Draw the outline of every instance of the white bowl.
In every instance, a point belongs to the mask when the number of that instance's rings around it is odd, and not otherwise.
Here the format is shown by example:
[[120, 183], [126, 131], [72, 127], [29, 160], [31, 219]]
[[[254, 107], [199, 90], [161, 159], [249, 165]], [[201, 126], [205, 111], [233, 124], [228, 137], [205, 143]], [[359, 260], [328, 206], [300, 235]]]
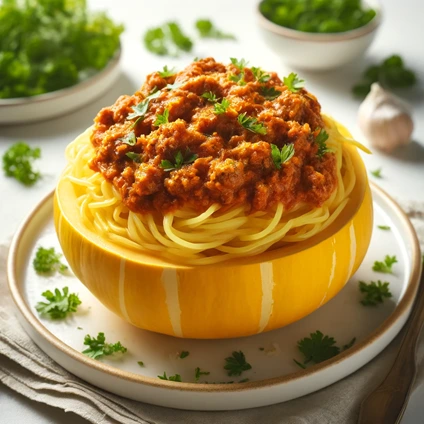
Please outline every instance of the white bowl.
[[0, 125], [4, 125], [22, 123], [28, 123], [48, 119], [62, 115], [74, 110], [94, 100], [104, 93], [114, 82], [119, 74], [119, 65], [121, 54], [120, 48], [115, 55], [110, 61], [106, 67], [97, 73], [77, 84], [67, 88], [39, 95], [28, 97], [5, 99], [0, 99]]
[[366, 2], [375, 9], [376, 15], [370, 22], [363, 26], [353, 30], [336, 33], [312, 33], [295, 30], [275, 24], [262, 15], [259, 8], [259, 2], [256, 12], [260, 30], [264, 39], [274, 52], [280, 56], [288, 65], [305, 70], [326, 70], [338, 67], [353, 61], [365, 53], [365, 52], [370, 45], [376, 33], [381, 20], [382, 13], [378, 3], [369, 1], [371, 2]]

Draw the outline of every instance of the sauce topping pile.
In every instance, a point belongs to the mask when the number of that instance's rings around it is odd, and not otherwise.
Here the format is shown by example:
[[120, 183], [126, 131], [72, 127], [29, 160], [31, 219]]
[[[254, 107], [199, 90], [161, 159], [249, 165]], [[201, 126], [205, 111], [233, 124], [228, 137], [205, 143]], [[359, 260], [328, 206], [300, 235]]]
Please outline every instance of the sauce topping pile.
[[302, 88], [302, 81], [292, 74], [282, 82], [276, 74], [253, 67], [248, 69], [245, 62], [232, 59], [232, 63], [226, 66], [209, 57], [192, 63], [181, 72], [175, 73], [165, 67], [164, 71], [150, 74], [141, 89], [132, 96], [121, 96], [112, 106], [102, 109], [96, 117], [91, 140], [95, 153], [89, 167], [99, 172], [117, 188], [129, 209], [138, 213], [167, 212], [184, 207], [190, 207], [200, 212], [217, 203], [225, 209], [244, 204], [247, 212], [271, 211], [279, 201], [288, 209], [302, 202], [318, 207], [328, 199], [337, 186], [335, 154], [326, 150], [324, 125], [320, 112], [320, 106], [315, 97]]

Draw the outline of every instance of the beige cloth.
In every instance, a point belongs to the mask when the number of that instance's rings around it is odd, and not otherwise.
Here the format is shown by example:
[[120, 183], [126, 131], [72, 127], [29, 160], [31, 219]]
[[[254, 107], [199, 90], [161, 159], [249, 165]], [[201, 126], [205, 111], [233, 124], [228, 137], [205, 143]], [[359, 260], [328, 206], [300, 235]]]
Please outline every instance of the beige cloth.
[[[384, 378], [395, 358], [402, 334], [397, 337], [380, 355], [357, 372], [335, 384], [317, 392], [301, 398], [271, 406], [247, 410], [219, 412], [204, 412], [175, 410], [151, 405], [122, 398], [104, 391], [84, 382], [66, 371], [47, 356], [35, 345], [22, 328], [16, 318], [16, 311], [7, 288], [5, 264], [7, 251], [6, 246], [0, 246], [0, 381], [12, 389], [33, 400], [76, 413], [93, 423], [114, 423], [131, 424], [135, 423], [162, 424], [168, 423], [183, 424], [197, 423], [202, 424], [219, 423], [246, 424], [352, 424], [357, 422], [360, 403], [365, 395], [373, 390]], [[424, 244], [424, 205], [410, 205], [408, 212], [415, 226], [423, 248]], [[420, 384], [424, 379], [423, 366], [422, 371], [415, 384]], [[420, 352], [424, 350], [424, 341], [420, 346]]]

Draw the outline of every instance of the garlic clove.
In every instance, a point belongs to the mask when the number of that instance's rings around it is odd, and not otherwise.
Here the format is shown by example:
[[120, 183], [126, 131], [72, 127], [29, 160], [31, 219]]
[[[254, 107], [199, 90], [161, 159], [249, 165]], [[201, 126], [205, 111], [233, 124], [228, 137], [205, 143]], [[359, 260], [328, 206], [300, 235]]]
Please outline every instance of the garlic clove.
[[359, 107], [358, 116], [358, 124], [364, 135], [369, 141], [371, 146], [384, 151], [389, 152], [393, 151], [396, 147], [409, 144], [413, 130], [413, 123], [409, 106], [403, 100], [382, 88], [378, 83], [372, 84], [370, 92]]

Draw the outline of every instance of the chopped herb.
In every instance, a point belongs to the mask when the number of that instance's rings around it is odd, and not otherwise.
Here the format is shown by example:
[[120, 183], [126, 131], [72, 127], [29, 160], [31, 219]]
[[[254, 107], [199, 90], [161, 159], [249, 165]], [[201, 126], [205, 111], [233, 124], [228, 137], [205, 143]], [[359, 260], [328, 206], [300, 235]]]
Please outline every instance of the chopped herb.
[[245, 113], [238, 115], [237, 119], [240, 124], [249, 131], [263, 135], [267, 134], [267, 129], [265, 125], [257, 121], [257, 118], [251, 117], [246, 116], [246, 113]]
[[315, 140], [318, 146], [317, 156], [318, 156], [321, 160], [325, 154], [331, 152], [331, 151], [332, 150], [327, 147], [326, 142], [329, 137], [328, 133], [323, 129], [319, 128], [318, 127], [316, 131], [320, 130], [319, 131], [318, 135], [316, 135]]
[[45, 297], [48, 303], [44, 302], [38, 302], [35, 307], [38, 313], [42, 315], [50, 315], [51, 319], [65, 319], [68, 313], [76, 312], [78, 307], [81, 303], [81, 301], [78, 296], [78, 295], [74, 293], [70, 294], [67, 286], [62, 289], [63, 293], [56, 287], [54, 293], [49, 290], [42, 293], [42, 296]]
[[158, 114], [154, 123], [154, 126], [159, 126], [165, 124], [167, 124], [169, 121], [169, 109], [165, 109], [163, 113], [164, 114]]
[[380, 228], [378, 229], [385, 230], [391, 230], [391, 227], [386, 225], [380, 225], [376, 227]]
[[201, 97], [205, 98], [208, 101], [212, 103], [216, 103], [218, 100], [215, 94], [211, 91], [203, 93]]
[[244, 383], [249, 381], [249, 378], [247, 378], [240, 380], [239, 383]]
[[187, 351], [182, 351], [179, 356], [180, 359], [183, 359], [187, 357], [188, 355], [189, 357], [189, 352]]
[[224, 98], [223, 98], [221, 102], [222, 103], [216, 102], [214, 105], [214, 113], [217, 115], [223, 114], [227, 112], [227, 110], [230, 106], [230, 103], [228, 99]]
[[274, 87], [270, 87], [263, 86], [260, 90], [260, 94], [268, 100], [273, 100], [281, 95], [282, 92], [278, 90], [277, 91]]
[[383, 303], [384, 299], [392, 297], [392, 294], [389, 289], [389, 282], [382, 282], [379, 280], [376, 282], [372, 281], [368, 284], [362, 281], [359, 281], [359, 288], [360, 292], [364, 294], [364, 298], [361, 301], [362, 305], [367, 306], [375, 306], [379, 303]]
[[305, 81], [301, 79], [298, 78], [297, 74], [292, 72], [293, 73], [290, 73], [288, 77], [284, 77], [283, 80], [284, 83], [291, 92], [296, 93], [300, 91], [304, 86], [305, 85]]
[[381, 172], [382, 172], [382, 168], [379, 168], [373, 171], [370, 171], [373, 176], [377, 178], [383, 178]]
[[76, 328], [79, 330], [83, 330], [83, 328], [79, 326]]
[[259, 348], [260, 351], [264, 351], [266, 349], [263, 347], [259, 347]]
[[225, 358], [226, 364], [224, 367], [227, 371], [228, 376], [240, 376], [243, 372], [251, 369], [252, 368], [250, 364], [246, 362], [245, 354], [241, 351], [234, 351], [231, 357]]
[[243, 58], [240, 60], [239, 60], [235, 58], [230, 58], [232, 64], [242, 72], [243, 72], [245, 67], [248, 65], [248, 61], [247, 61]]
[[246, 85], [246, 81], [244, 80], [244, 76], [245, 76], [244, 72], [239, 72], [241, 73], [237, 74], [238, 75], [233, 74], [228, 77], [229, 79], [230, 80], [237, 83], [238, 85], [242, 86]]
[[17, 142], [10, 147], [4, 154], [2, 159], [3, 161], [3, 169], [6, 176], [14, 178], [26, 186], [31, 186], [39, 180], [41, 176], [39, 172], [34, 171], [32, 166], [35, 159], [39, 159], [41, 156], [41, 152], [40, 148], [31, 148], [24, 142]]
[[354, 337], [350, 342], [343, 346], [342, 351], [343, 351], [347, 350], [353, 346], [356, 341], [356, 337]]
[[398, 262], [396, 256], [392, 256], [386, 255], [384, 262], [379, 261], [375, 261], [373, 266], [372, 269], [377, 272], [386, 273], [393, 273], [392, 267], [393, 265], [394, 264]]
[[277, 169], [281, 169], [282, 164], [286, 162], [292, 158], [295, 152], [294, 146], [293, 144], [289, 144], [285, 145], [280, 150], [277, 145], [271, 144], [271, 154], [273, 162]]
[[181, 376], [178, 374], [173, 375], [168, 377], [166, 374], [166, 372], [164, 372], [162, 376], [160, 375], [157, 376], [159, 379], [164, 380], [172, 381], [177, 382], [182, 382]]
[[141, 120], [143, 120], [148, 109], [149, 105], [149, 98], [146, 98], [141, 102], [137, 105], [132, 107], [133, 113], [131, 113], [127, 116], [126, 120], [131, 120], [137, 118], [133, 125], [134, 126]]
[[176, 73], [175, 68], [170, 69], [169, 70], [167, 65], [166, 64], [163, 68], [163, 71], [158, 71], [159, 75], [163, 78], [166, 78], [174, 76]]
[[196, 21], [195, 25], [199, 33], [200, 37], [204, 38], [227, 39], [231, 39], [235, 40], [235, 36], [231, 34], [225, 33], [215, 27], [211, 21], [207, 19], [200, 19]]
[[187, 148], [185, 153], [184, 155], [179, 151], [178, 150], [174, 157], [174, 162], [172, 162], [168, 160], [162, 160], [160, 166], [162, 168], [167, 172], [173, 170], [180, 169], [184, 164], [188, 164], [192, 163], [197, 159], [198, 155], [191, 152], [189, 148]]
[[211, 373], [208, 371], [200, 371], [202, 370], [198, 367], [196, 367], [195, 372], [195, 382], [198, 382], [201, 376], [204, 375], [208, 375]]
[[132, 152], [127, 152], [126, 155], [127, 157], [137, 163], [141, 163], [143, 160], [143, 155], [138, 153]]
[[119, 341], [116, 343], [106, 343], [105, 335], [103, 332], [99, 332], [96, 338], [92, 338], [90, 335], [86, 335], [84, 339], [84, 345], [89, 346], [82, 353], [93, 359], [98, 360], [104, 356], [108, 356], [118, 352], [127, 353], [127, 348], [123, 346]]
[[177, 89], [183, 85], [185, 83], [183, 82], [176, 82], [173, 84], [167, 84], [167, 86], [165, 88], [171, 91]]
[[265, 83], [268, 82], [271, 77], [270, 75], [265, 73], [260, 67], [252, 67], [251, 69], [257, 81], [261, 83]]
[[144, 367], [144, 362], [142, 361], [137, 361], [137, 363], [140, 367]]
[[136, 137], [134, 131], [132, 131], [128, 134], [123, 138], [122, 137], [122, 142], [131, 146], [134, 146], [136, 143], [137, 142]]
[[49, 273], [53, 272], [58, 271], [62, 273], [66, 271], [68, 267], [60, 261], [62, 254], [56, 252], [54, 248], [48, 248], [38, 247], [35, 257], [33, 261], [33, 266], [37, 273]]

